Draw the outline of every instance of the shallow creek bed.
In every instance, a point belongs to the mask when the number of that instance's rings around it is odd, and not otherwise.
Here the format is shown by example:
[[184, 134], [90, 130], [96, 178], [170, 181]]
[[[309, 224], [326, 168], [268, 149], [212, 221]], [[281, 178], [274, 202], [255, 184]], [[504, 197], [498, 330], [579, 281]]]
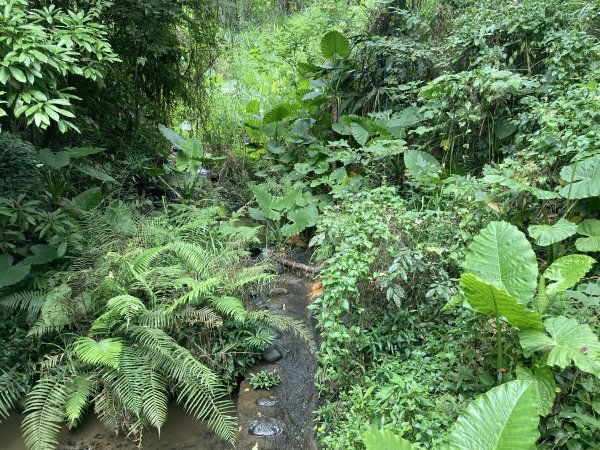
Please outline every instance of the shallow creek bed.
[[[250, 369], [246, 377], [241, 383], [237, 402], [238, 431], [235, 450], [310, 450], [317, 449], [314, 433], [314, 412], [316, 408], [317, 396], [314, 384], [316, 361], [308, 343], [293, 334], [277, 332], [277, 337], [272, 346], [265, 351], [262, 361]], [[143, 437], [143, 448], [149, 450], [228, 450], [232, 447], [214, 436], [203, 423], [198, 422], [184, 412], [180, 406], [173, 404], [169, 407], [168, 419], [160, 434], [148, 431]], [[309, 300], [309, 282], [303, 278], [286, 276], [286, 284], [256, 298], [254, 307], [268, 309], [275, 314], [286, 314], [302, 321], [313, 330], [310, 314], [306, 308]], [[60, 434], [61, 445], [57, 450], [133, 450], [138, 448], [135, 444], [121, 436], [115, 437], [94, 417], [90, 417], [73, 433], [65, 429]], [[15, 413], [0, 425], [0, 450], [25, 450], [20, 429], [22, 415]], [[264, 370], [275, 371], [282, 377], [280, 385], [270, 390], [254, 390], [250, 385], [250, 375]]]

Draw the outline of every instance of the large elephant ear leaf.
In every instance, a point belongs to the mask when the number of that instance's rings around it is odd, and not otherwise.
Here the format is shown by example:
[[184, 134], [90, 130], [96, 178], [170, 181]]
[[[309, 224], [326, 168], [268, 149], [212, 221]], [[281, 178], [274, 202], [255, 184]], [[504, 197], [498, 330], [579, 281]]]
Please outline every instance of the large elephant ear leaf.
[[548, 246], [560, 242], [576, 233], [577, 229], [577, 225], [565, 219], [560, 219], [553, 225], [531, 225], [528, 229], [529, 234], [539, 246]]
[[329, 32], [322, 38], [320, 46], [323, 56], [328, 59], [333, 59], [337, 55], [343, 58], [348, 58], [351, 51], [351, 46], [349, 41], [343, 34], [334, 30]]
[[471, 402], [452, 427], [449, 436], [449, 449], [456, 450], [492, 450], [496, 449], [509, 450], [536, 450], [535, 443], [539, 436], [538, 426], [539, 418], [537, 413], [538, 407], [535, 388], [532, 382], [516, 380], [504, 384], [491, 389]]
[[586, 252], [600, 252], [600, 220], [594, 219], [586, 219], [578, 226], [577, 233], [587, 237], [577, 239], [575, 246], [579, 251]]
[[13, 257], [6, 253], [0, 255], [0, 288], [16, 284], [25, 278], [29, 274], [31, 267], [29, 264], [19, 263], [13, 265]]
[[579, 324], [576, 320], [561, 316], [548, 319], [543, 323], [546, 329], [550, 337], [541, 331], [535, 330], [523, 330], [520, 334], [520, 342], [527, 357], [537, 351], [549, 351], [547, 362], [548, 366], [557, 366], [564, 369], [572, 363], [581, 370], [600, 377], [600, 364], [597, 359], [600, 354], [600, 344], [597, 337], [588, 324]]
[[549, 284], [546, 289], [547, 295], [551, 296], [569, 289], [579, 282], [591, 268], [596, 261], [591, 257], [584, 255], [570, 255], [559, 258], [548, 267], [544, 273], [544, 278], [548, 280], [554, 281], [554, 283]]
[[600, 196], [600, 154], [581, 161], [578, 161], [568, 166], [563, 167], [560, 173], [561, 177], [567, 184], [558, 191], [562, 197], [572, 199], [581, 199]]
[[304, 208], [295, 209], [289, 212], [287, 216], [291, 223], [285, 225], [281, 228], [281, 232], [284, 236], [289, 237], [298, 235], [306, 229], [315, 225], [318, 218], [318, 211], [316, 207], [311, 205]]
[[542, 329], [541, 317], [537, 312], [528, 310], [512, 296], [506, 292], [470, 273], [465, 273], [461, 276], [460, 283], [469, 304], [475, 309], [481, 313], [494, 317], [498, 315], [505, 318], [512, 325], [523, 329], [530, 328]]
[[505, 291], [522, 303], [526, 303], [532, 299], [536, 290], [538, 274], [538, 268], [535, 254], [524, 234], [514, 226], [508, 223], [495, 221], [489, 224], [475, 237], [468, 249], [464, 267], [466, 271], [476, 275], [483, 280]]
[[522, 366], [517, 366], [516, 371], [517, 379], [519, 380], [532, 382], [534, 385], [538, 402], [538, 414], [541, 416], [547, 416], [553, 407], [556, 394], [556, 385], [553, 373], [550, 367], [546, 366], [536, 368], [533, 372], [529, 369]]
[[441, 166], [437, 159], [432, 155], [426, 152], [415, 150], [412, 150], [405, 152], [404, 159], [406, 167], [415, 180], [425, 182], [430, 181], [440, 174], [441, 170]]
[[362, 435], [362, 439], [366, 447], [366, 450], [417, 450], [418, 448], [406, 440], [396, 435], [391, 430], [381, 430], [373, 429], [366, 432]]

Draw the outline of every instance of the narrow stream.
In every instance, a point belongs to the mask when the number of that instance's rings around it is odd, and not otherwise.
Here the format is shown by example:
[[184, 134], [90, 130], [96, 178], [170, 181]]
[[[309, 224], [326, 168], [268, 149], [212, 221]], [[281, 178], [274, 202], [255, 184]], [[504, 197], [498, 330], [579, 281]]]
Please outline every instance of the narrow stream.
[[[237, 402], [238, 430], [235, 450], [317, 450], [313, 429], [317, 397], [313, 376], [317, 368], [314, 356], [307, 343], [290, 333], [279, 333], [270, 352], [282, 357], [271, 363], [264, 361], [251, 368], [246, 378], [241, 384]], [[184, 412], [182, 408], [174, 404], [169, 407], [168, 419], [159, 436], [157, 432], [146, 432], [143, 438], [144, 450], [231, 450], [230, 446], [212, 434], [205, 424], [196, 421]], [[71, 432], [64, 428], [59, 437], [59, 450], [135, 450], [138, 446], [121, 436], [115, 437], [91, 414], [77, 430]], [[302, 278], [287, 276], [285, 285], [272, 291], [274, 295], [264, 295], [256, 299], [256, 307], [269, 309], [275, 314], [287, 314], [303, 322], [312, 329], [310, 314], [306, 308], [308, 304], [308, 281]], [[9, 418], [0, 425], [0, 450], [26, 450], [22, 437], [20, 427], [23, 416], [14, 412]], [[261, 370], [276, 371], [281, 375], [281, 385], [271, 390], [254, 390], [249, 386], [250, 374]]]

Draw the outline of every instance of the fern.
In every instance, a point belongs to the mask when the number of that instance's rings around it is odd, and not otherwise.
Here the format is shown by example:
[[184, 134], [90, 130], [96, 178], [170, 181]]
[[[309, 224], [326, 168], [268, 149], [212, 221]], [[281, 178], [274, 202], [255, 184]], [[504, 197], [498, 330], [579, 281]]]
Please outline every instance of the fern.
[[247, 320], [265, 324], [280, 331], [293, 333], [307, 344], [310, 349], [314, 351], [315, 342], [311, 331], [303, 322], [286, 315], [276, 315], [272, 314], [267, 311], [249, 311], [247, 314]]
[[2, 306], [9, 309], [24, 310], [31, 314], [38, 315], [44, 302], [45, 294], [43, 291], [33, 290], [27, 290], [25, 291], [15, 292], [3, 298], [0, 302]]
[[16, 369], [12, 369], [8, 371], [4, 371], [0, 376], [0, 422], [9, 416], [9, 411], [13, 408], [20, 397], [26, 393], [28, 385], [27, 380], [27, 376], [25, 376]]
[[84, 412], [97, 389], [98, 385], [94, 375], [78, 375], [74, 377], [66, 384], [67, 394], [65, 405], [66, 416], [69, 427], [73, 428], [77, 426]]
[[52, 450], [58, 445], [57, 438], [62, 423], [65, 419], [64, 406], [68, 396], [68, 391], [66, 384], [68, 380], [63, 372], [54, 375], [41, 378], [32, 389], [27, 398], [25, 413], [26, 415], [22, 423], [22, 428], [25, 444], [29, 450]]
[[168, 392], [166, 380], [162, 374], [154, 369], [150, 369], [146, 375], [148, 379], [147, 388], [144, 394], [143, 401], [143, 412], [145, 417], [151, 425], [155, 427], [160, 431], [167, 418], [168, 400]]
[[240, 321], [244, 321], [246, 317], [246, 311], [242, 302], [239, 298], [233, 297], [211, 297], [209, 300], [210, 305], [216, 310], [222, 314], [230, 317], [236, 320]]
[[120, 340], [113, 338], [107, 338], [97, 341], [88, 337], [80, 337], [75, 343], [75, 351], [77, 355], [82, 362], [94, 365], [101, 365], [115, 368], [119, 366], [119, 359], [122, 349], [122, 344]]
[[195, 302], [201, 298], [209, 295], [221, 284], [222, 280], [220, 277], [213, 277], [200, 282], [190, 278], [186, 278], [180, 281], [180, 283], [188, 285], [191, 290], [177, 299], [167, 308], [166, 313], [171, 313], [181, 305], [190, 302]]

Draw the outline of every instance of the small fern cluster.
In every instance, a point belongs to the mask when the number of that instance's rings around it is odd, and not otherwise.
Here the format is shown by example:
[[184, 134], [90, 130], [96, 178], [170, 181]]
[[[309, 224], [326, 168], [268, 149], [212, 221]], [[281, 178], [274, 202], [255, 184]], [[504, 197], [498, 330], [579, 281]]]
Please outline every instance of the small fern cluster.
[[[1, 301], [3, 307], [24, 312], [33, 320], [29, 334], [51, 340], [57, 348], [38, 364], [37, 380], [27, 398], [23, 431], [27, 447], [33, 450], [54, 449], [60, 427], [65, 422], [71, 427], [76, 426], [90, 405], [107, 428], [141, 439], [144, 427], [151, 426], [160, 429], [166, 421], [168, 404], [173, 397], [195, 418], [206, 421], [217, 434], [232, 443], [236, 427], [227, 388], [220, 374], [227, 371], [225, 354], [237, 346], [222, 331], [237, 328], [237, 336], [245, 336], [245, 350], [258, 352], [273, 338], [267, 327], [272, 326], [304, 332], [300, 324], [284, 317], [275, 318], [261, 311], [248, 311], [243, 304], [244, 293], [255, 290], [271, 279], [268, 263], [250, 265], [245, 248], [248, 241], [256, 239], [256, 230], [219, 225], [217, 208], [180, 207], [170, 214], [153, 217], [136, 217], [125, 205], [116, 203], [102, 213], [93, 213], [82, 227], [87, 241], [87, 248], [66, 272], [52, 274], [45, 289], [22, 290], [4, 295]], [[27, 382], [16, 371], [6, 371], [0, 377], [0, 419], [26, 390]]]

